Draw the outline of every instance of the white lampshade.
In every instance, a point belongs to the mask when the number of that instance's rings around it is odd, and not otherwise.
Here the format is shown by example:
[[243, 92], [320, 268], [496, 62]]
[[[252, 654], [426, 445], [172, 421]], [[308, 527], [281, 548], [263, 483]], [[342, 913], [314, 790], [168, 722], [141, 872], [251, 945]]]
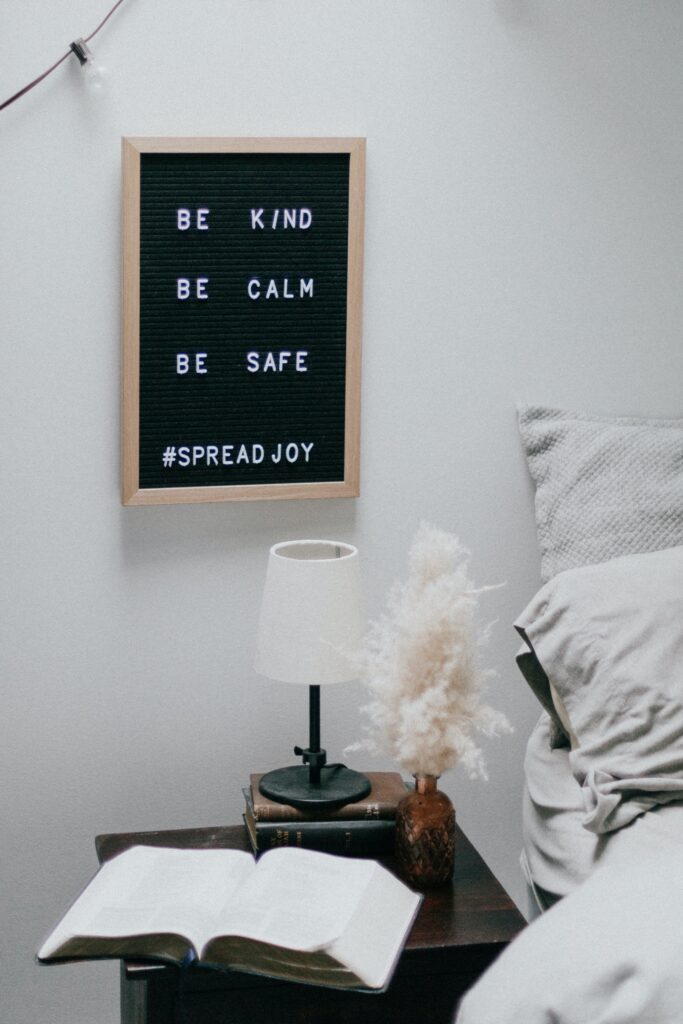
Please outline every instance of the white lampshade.
[[357, 675], [346, 653], [354, 649], [361, 639], [363, 628], [361, 612], [359, 558], [357, 549], [350, 544], [326, 540], [302, 540], [275, 544], [270, 551], [259, 625], [255, 666], [256, 671], [272, 679], [308, 685], [323, 685], [351, 680]]

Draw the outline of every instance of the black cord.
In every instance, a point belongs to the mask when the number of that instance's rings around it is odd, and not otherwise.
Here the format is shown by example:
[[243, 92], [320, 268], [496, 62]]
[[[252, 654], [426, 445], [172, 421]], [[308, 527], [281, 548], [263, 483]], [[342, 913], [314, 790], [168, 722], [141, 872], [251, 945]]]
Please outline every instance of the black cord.
[[[50, 74], [65, 60], [72, 54], [71, 47], [59, 60], [39, 76], [12, 96], [0, 104], [0, 111], [4, 109], [20, 98], [36, 86]], [[117, 0], [117, 1], [94, 31], [84, 39], [87, 44], [100, 30], [105, 24], [124, 0]]]

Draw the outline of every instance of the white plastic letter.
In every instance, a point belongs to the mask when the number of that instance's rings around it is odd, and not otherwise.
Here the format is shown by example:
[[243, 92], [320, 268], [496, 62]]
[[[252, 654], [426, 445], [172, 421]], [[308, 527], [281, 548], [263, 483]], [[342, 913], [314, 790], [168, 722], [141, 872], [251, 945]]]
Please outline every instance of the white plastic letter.
[[232, 451], [234, 446], [232, 445], [222, 445], [222, 465], [233, 465]]
[[209, 278], [207, 277], [198, 277], [196, 281], [196, 294], [198, 299], [202, 299], [204, 300], [209, 298], [208, 294], [206, 291], [206, 285], [208, 284]]
[[315, 443], [312, 442], [308, 444], [301, 442], [301, 447], [304, 453], [305, 461], [308, 462], [309, 460], [309, 455]]
[[178, 464], [182, 467], [186, 467], [190, 465], [190, 451], [188, 447], [184, 446], [178, 448]]
[[247, 288], [248, 293], [250, 298], [254, 300], [260, 298], [260, 280], [257, 278], [252, 278], [249, 282]]
[[300, 297], [302, 298], [306, 295], [312, 298], [314, 289], [314, 279], [312, 278], [307, 279], [301, 278], [300, 281]]
[[176, 366], [177, 374], [182, 375], [186, 374], [189, 369], [189, 356], [186, 354], [178, 353], [176, 357]]
[[177, 298], [180, 300], [184, 300], [188, 298], [190, 294], [190, 281], [186, 278], [177, 278]]
[[197, 374], [206, 374], [208, 371], [205, 365], [205, 362], [207, 357], [207, 353], [203, 352], [199, 352], [195, 354], [195, 369]]
[[208, 445], [206, 450], [207, 458], [207, 466], [212, 464], [214, 465], [218, 465], [218, 447], [215, 445]]
[[177, 228], [182, 231], [186, 230], [190, 227], [191, 219], [190, 210], [183, 208], [177, 208]]
[[275, 281], [271, 279], [268, 286], [266, 293], [266, 299], [273, 297], [278, 298], [279, 296], [277, 288]]
[[300, 350], [296, 354], [296, 368], [297, 372], [307, 372], [308, 368], [304, 362], [308, 355], [308, 351]]
[[262, 229], [265, 227], [261, 218], [264, 211], [263, 208], [256, 210], [251, 208], [251, 226], [253, 231], [257, 226]]
[[249, 372], [253, 373], [259, 371], [259, 356], [258, 352], [252, 352], [247, 353], [247, 368]]
[[296, 217], [297, 213], [296, 209], [285, 209], [283, 214], [284, 218], [283, 226], [285, 229], [289, 227], [294, 228], [296, 227]]
[[210, 208], [198, 208], [196, 214], [196, 225], [198, 230], [209, 230], [209, 225], [206, 219], [210, 212]]
[[279, 354], [279, 370], [282, 371], [285, 365], [288, 363], [291, 356], [291, 352], [285, 350], [281, 350]]
[[284, 278], [283, 291], [283, 298], [293, 298], [294, 296], [292, 292], [288, 288], [289, 283], [288, 278]]
[[205, 455], [205, 450], [204, 446], [198, 445], [192, 447], [192, 464], [196, 466], [198, 462], [202, 461]]
[[304, 230], [311, 226], [312, 220], [312, 214], [309, 208], [301, 208], [299, 215], [299, 227]]
[[298, 445], [292, 442], [288, 444], [285, 452], [287, 460], [291, 463], [297, 462], [298, 456]]

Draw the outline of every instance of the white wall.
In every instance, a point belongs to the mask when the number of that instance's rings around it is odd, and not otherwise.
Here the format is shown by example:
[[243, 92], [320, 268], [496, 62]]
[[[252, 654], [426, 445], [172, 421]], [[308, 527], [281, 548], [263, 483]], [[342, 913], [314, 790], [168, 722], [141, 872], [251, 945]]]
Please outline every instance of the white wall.
[[[108, 94], [99, 102], [86, 93], [75, 58], [0, 117], [0, 160], [2, 560], [0, 1017], [4, 1024], [112, 1024], [118, 1016], [116, 964], [39, 968], [31, 962], [35, 947], [95, 866], [93, 838], [97, 832], [237, 822], [247, 772], [289, 762], [293, 743], [305, 740], [306, 704], [251, 671], [252, 643], [268, 546], [279, 539], [333, 535], [359, 544], [365, 564], [368, 612], [378, 614], [388, 585], [403, 572], [409, 539], [422, 516], [459, 534], [473, 552], [472, 569], [479, 582], [507, 581], [507, 588], [487, 596], [482, 616], [498, 620], [488, 660], [500, 672], [491, 699], [514, 719], [516, 734], [488, 746], [490, 782], [471, 783], [457, 770], [443, 780], [463, 825], [515, 899], [523, 900], [519, 873], [521, 758], [537, 709], [514, 668], [511, 622], [539, 584], [530, 486], [516, 433], [514, 402], [527, 400], [604, 413], [681, 414], [681, 40], [683, 5], [669, 2], [520, 0], [205, 0], [200, 4], [128, 0], [92, 45], [111, 72]], [[119, 502], [120, 135], [365, 135], [368, 143], [363, 395], [362, 495], [359, 500], [121, 509]], [[50, 64], [74, 37], [90, 33], [104, 13], [105, 0], [58, 0], [38, 5], [5, 0], [0, 15], [0, 100]], [[324, 739], [333, 758], [358, 734], [359, 687], [351, 685], [324, 694]]]

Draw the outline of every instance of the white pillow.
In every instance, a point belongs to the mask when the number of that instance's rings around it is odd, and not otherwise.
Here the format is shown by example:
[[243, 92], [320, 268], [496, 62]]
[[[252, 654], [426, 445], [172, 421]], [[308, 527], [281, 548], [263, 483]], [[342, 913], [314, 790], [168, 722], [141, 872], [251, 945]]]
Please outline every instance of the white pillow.
[[593, 416], [538, 406], [518, 406], [519, 426], [535, 491], [536, 524], [541, 554], [542, 579], [547, 580], [562, 570], [605, 561], [619, 556], [683, 545], [683, 419], [655, 419]]
[[[574, 734], [569, 759], [574, 775], [582, 787], [585, 810], [584, 826], [599, 834], [623, 827], [649, 808], [683, 798], [683, 546], [671, 549], [629, 556], [560, 573], [540, 590], [514, 624], [528, 646], [527, 657], [537, 664], [537, 676], [555, 690], [567, 714], [569, 731]], [[551, 693], [542, 702], [554, 710]]]

